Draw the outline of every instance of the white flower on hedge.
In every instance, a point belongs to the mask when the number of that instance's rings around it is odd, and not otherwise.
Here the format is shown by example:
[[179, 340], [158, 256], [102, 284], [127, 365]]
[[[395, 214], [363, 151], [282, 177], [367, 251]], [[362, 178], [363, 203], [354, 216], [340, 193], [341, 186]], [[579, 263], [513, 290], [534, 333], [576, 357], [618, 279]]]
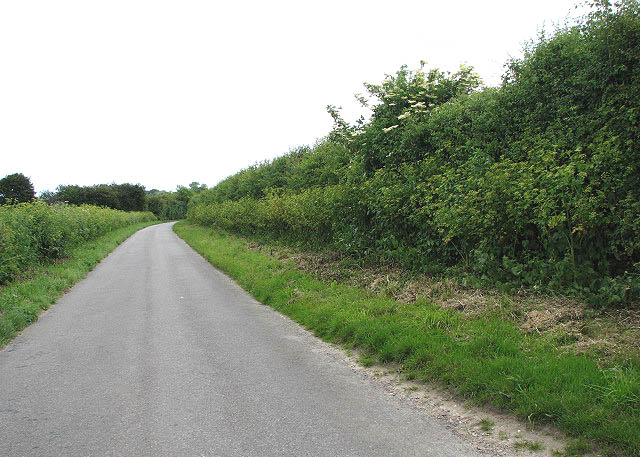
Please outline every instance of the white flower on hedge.
[[397, 117], [398, 120], [401, 120], [406, 118], [412, 115], [411, 114], [410, 112], [405, 112]]
[[390, 131], [398, 127], [398, 125], [394, 125], [386, 128], [383, 128], [383, 130], [385, 133]]
[[417, 102], [410, 106], [413, 108], [425, 108], [425, 102]]

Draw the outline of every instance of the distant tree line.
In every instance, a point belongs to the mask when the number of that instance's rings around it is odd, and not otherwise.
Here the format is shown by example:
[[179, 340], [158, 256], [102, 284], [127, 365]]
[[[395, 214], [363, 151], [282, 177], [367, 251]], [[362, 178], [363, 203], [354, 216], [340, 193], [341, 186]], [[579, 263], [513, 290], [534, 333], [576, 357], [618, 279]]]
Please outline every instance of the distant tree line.
[[[193, 181], [188, 187], [178, 185], [176, 191], [171, 192], [154, 189], [148, 191], [140, 184], [132, 184], [128, 183], [120, 184], [101, 184], [89, 186], [69, 185], [59, 185], [55, 191], [45, 191], [40, 194], [39, 199], [49, 204], [65, 203], [71, 205], [90, 205], [126, 211], [151, 211], [158, 219], [169, 220], [182, 219], [186, 217], [187, 209], [192, 197], [207, 189], [206, 185]], [[0, 204], [12, 204], [26, 202], [35, 199], [34, 187], [29, 178], [19, 172], [0, 179]]]
[[56, 192], [42, 193], [41, 198], [49, 203], [64, 202], [75, 205], [86, 204], [105, 207], [127, 211], [143, 211], [145, 208], [145, 189], [143, 185], [126, 183], [124, 184], [102, 184], [90, 186], [66, 185], [61, 185], [57, 187]]

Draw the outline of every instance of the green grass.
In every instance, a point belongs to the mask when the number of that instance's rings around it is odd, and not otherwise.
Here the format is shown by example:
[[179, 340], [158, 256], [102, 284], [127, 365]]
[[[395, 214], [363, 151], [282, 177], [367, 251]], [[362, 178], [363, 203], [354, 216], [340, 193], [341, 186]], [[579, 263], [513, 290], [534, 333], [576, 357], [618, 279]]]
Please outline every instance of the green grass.
[[601, 369], [596, 362], [586, 356], [561, 353], [547, 339], [524, 334], [497, 315], [472, 319], [424, 300], [403, 304], [365, 290], [335, 282], [323, 282], [265, 253], [247, 249], [244, 241], [230, 234], [181, 222], [174, 226], [175, 232], [215, 266], [231, 276], [258, 300], [289, 316], [325, 340], [358, 348], [366, 361], [399, 363], [408, 378], [436, 381], [475, 402], [503, 408], [532, 423], [551, 423], [573, 437], [597, 441], [608, 455], [640, 456], [640, 370], [634, 366], [621, 366], [614, 369]]
[[574, 440], [567, 444], [564, 450], [560, 451], [555, 450], [551, 453], [555, 457], [580, 457], [593, 450], [591, 444], [583, 440], [585, 439], [577, 439], [579, 440]]
[[25, 279], [16, 280], [0, 288], [0, 348], [7, 344], [20, 331], [36, 320], [40, 312], [51, 305], [78, 281], [84, 278], [95, 266], [121, 243], [134, 233], [144, 227], [158, 223], [158, 221], [138, 223], [118, 229], [84, 244], [72, 250], [68, 258], [53, 264], [43, 265], [37, 267], [23, 275]]

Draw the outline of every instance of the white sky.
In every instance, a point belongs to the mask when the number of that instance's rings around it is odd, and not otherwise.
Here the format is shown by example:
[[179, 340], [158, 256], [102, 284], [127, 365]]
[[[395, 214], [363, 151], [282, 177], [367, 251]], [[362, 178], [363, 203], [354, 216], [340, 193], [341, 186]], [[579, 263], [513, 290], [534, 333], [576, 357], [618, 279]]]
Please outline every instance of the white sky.
[[54, 190], [58, 184], [141, 183], [147, 188], [170, 189], [196, 181], [210, 185], [256, 162], [283, 154], [292, 147], [311, 143], [330, 132], [331, 120], [324, 107], [329, 104], [342, 106], [348, 119], [358, 111], [352, 94], [363, 91], [362, 82], [378, 83], [403, 64], [416, 68], [422, 58], [430, 66], [455, 71], [463, 61], [474, 66], [488, 85], [497, 85], [508, 57], [521, 55], [522, 43], [535, 37], [542, 25], [549, 29], [574, 11], [577, 0], [459, 0], [454, 2], [387, 0], [258, 1], [150, 0], [0, 0], [0, 177], [19, 171], [30, 177], [37, 191]]

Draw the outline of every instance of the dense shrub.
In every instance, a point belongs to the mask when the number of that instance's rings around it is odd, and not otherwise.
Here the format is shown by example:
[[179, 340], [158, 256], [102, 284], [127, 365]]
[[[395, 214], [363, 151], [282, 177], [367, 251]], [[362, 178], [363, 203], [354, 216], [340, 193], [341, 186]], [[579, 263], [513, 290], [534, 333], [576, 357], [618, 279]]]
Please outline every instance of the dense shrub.
[[155, 220], [155, 216], [148, 212], [128, 212], [86, 205], [74, 206], [58, 204], [50, 206], [40, 201], [9, 206], [9, 205], [0, 206], [0, 284], [6, 283], [22, 272], [35, 265], [65, 257], [71, 249], [88, 240], [94, 239], [115, 229], [139, 222]]
[[640, 293], [640, 6], [636, 0], [628, 0], [612, 6], [607, 2], [596, 3], [593, 11], [579, 23], [542, 36], [526, 50], [523, 58], [510, 61], [501, 87], [479, 89], [479, 80], [471, 68], [463, 66], [457, 74], [402, 68], [379, 85], [367, 85], [372, 102], [372, 118], [350, 126], [335, 108], [328, 107], [336, 125], [328, 140], [312, 149], [301, 148], [275, 160], [251, 167], [229, 178], [192, 200], [189, 217], [198, 223], [215, 225], [244, 233], [259, 233], [317, 246], [328, 245], [352, 254], [399, 262], [418, 270], [435, 273], [452, 270], [474, 285], [490, 284], [507, 289], [526, 287], [537, 290], [558, 290], [582, 296], [599, 308], [638, 301]]

